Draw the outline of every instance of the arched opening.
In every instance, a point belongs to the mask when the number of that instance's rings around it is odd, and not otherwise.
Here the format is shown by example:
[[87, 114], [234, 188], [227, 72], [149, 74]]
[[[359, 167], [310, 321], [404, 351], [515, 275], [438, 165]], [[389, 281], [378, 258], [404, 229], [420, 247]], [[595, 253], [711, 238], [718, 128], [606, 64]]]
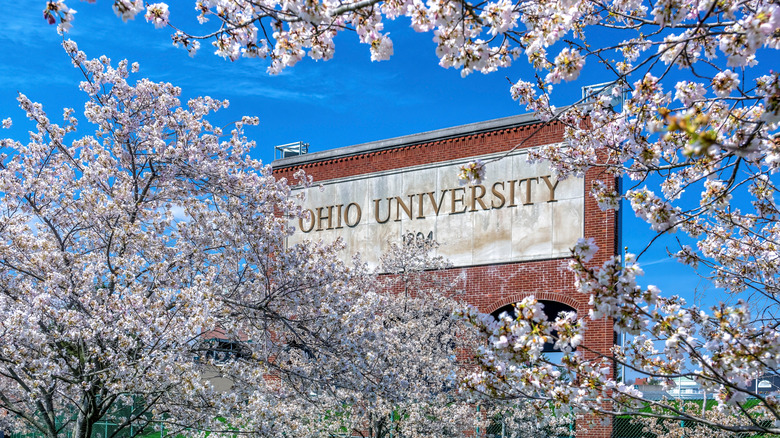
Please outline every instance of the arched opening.
[[[505, 438], [530, 436], [525, 429], [530, 427], [534, 431], [533, 436], [562, 437], [574, 437], [576, 427], [574, 416], [566, 412], [562, 412], [555, 416], [555, 420], [543, 425], [535, 422], [531, 425], [522, 426], [518, 424], [507, 424], [501, 416], [494, 418], [491, 425], [486, 430], [486, 438]], [[564, 303], [550, 300], [538, 300], [543, 306], [543, 310], [548, 321], [554, 321], [561, 312], [572, 312], [577, 313], [576, 309]], [[547, 361], [553, 364], [560, 364], [562, 357], [565, 353], [554, 347], [554, 342], [548, 342], [543, 345], [542, 351]], [[497, 309], [490, 314], [497, 319], [504, 313], [511, 318], [516, 318], [515, 304], [508, 304]], [[553, 331], [553, 336], [557, 337], [557, 332]]]
[[[549, 300], [538, 300], [539, 303], [543, 304], [543, 309], [548, 321], [554, 321], [561, 312], [576, 312], [576, 309], [566, 304], [560, 302]], [[505, 313], [512, 318], [516, 318], [516, 316], [514, 304], [508, 304], [492, 312], [491, 315], [497, 319], [501, 315]], [[542, 352], [545, 353], [559, 352], [561, 350], [554, 348], [554, 342], [548, 342], [544, 344]], [[557, 332], [553, 330], [552, 334], [557, 337]]]

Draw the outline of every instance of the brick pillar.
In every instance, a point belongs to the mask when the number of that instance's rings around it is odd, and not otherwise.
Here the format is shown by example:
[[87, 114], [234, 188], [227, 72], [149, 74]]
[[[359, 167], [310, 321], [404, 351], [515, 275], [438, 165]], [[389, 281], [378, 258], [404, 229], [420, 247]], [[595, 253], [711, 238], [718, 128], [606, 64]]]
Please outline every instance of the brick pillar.
[[577, 420], [576, 429], [576, 438], [610, 438], [612, 435], [612, 423], [611, 418], [597, 417], [592, 414], [588, 414]]
[[[610, 356], [614, 340], [613, 320], [605, 318], [595, 321], [588, 319], [586, 329], [584, 346], [594, 351], [585, 353], [585, 358], [595, 360], [601, 356]], [[593, 414], [587, 414], [577, 420], [576, 429], [576, 438], [610, 438], [612, 435], [612, 423], [611, 418], [597, 416]], [[603, 407], [608, 410], [611, 407], [609, 402], [604, 402]], [[610, 368], [609, 378], [614, 377], [614, 369]]]

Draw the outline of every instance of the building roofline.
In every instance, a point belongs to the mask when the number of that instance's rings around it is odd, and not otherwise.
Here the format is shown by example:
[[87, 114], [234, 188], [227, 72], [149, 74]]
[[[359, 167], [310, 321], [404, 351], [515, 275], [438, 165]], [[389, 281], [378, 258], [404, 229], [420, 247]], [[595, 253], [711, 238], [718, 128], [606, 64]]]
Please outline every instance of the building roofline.
[[460, 137], [537, 123], [541, 122], [533, 113], [518, 115], [430, 131], [349, 146], [274, 160], [270, 165], [275, 169], [291, 167], [302, 164], [336, 159], [390, 149], [394, 149], [411, 145]]

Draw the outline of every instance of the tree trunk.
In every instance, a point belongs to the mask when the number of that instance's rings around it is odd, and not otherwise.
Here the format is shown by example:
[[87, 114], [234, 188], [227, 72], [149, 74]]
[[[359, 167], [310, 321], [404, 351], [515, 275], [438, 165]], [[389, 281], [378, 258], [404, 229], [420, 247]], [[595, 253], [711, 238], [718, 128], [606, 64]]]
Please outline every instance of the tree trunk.
[[91, 438], [94, 426], [94, 425], [99, 419], [99, 410], [92, 394], [88, 393], [84, 393], [82, 398], [81, 405], [76, 420], [75, 424], [72, 430], [72, 434], [71, 438]]

